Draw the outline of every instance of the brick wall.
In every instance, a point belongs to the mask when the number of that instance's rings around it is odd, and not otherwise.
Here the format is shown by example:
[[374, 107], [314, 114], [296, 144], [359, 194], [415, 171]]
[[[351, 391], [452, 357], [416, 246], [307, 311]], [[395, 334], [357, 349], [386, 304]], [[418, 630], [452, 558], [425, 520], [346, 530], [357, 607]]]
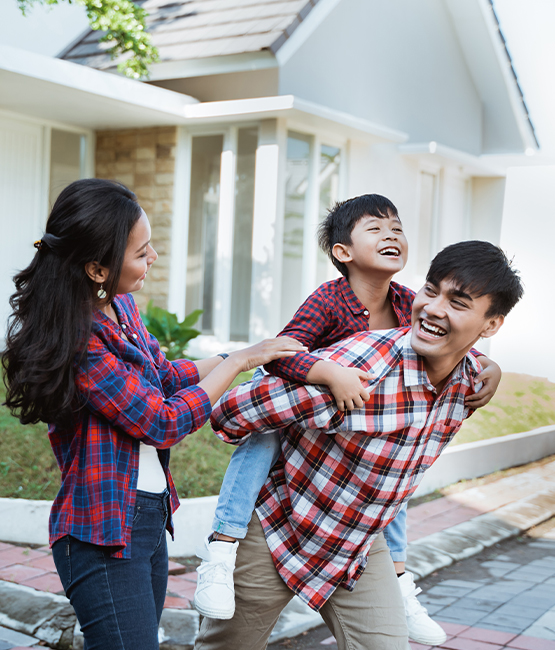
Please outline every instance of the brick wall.
[[149, 218], [152, 229], [152, 243], [159, 256], [148, 275], [143, 289], [134, 296], [141, 309], [145, 308], [148, 300], [152, 299], [156, 305], [167, 308], [168, 298], [171, 243], [171, 231], [173, 208], [173, 190], [177, 132], [176, 127], [155, 127], [157, 128], [132, 129], [97, 132], [96, 149], [96, 177], [117, 180], [129, 187], [137, 196], [139, 201]]

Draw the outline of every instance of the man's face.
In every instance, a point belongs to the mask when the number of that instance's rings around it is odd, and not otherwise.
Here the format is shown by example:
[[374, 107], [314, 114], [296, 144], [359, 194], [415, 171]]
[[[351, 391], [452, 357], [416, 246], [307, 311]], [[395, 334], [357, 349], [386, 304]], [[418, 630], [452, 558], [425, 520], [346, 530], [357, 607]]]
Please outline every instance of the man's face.
[[460, 290], [453, 280], [442, 280], [439, 286], [427, 282], [414, 299], [412, 314], [412, 328], [411, 345], [415, 351], [431, 363], [441, 362], [454, 368], [456, 365], [479, 338], [492, 336], [499, 328], [503, 322], [503, 316], [487, 317], [486, 314], [490, 306], [490, 299], [488, 295], [476, 296]]

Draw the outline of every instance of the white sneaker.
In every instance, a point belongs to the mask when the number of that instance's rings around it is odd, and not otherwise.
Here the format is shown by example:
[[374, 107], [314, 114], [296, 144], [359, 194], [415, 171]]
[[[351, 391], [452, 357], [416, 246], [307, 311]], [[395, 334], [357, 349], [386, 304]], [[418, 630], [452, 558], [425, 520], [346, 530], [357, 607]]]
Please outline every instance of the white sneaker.
[[203, 560], [197, 570], [198, 578], [193, 603], [195, 608], [202, 616], [219, 619], [232, 619], [235, 609], [235, 600], [233, 576], [237, 551], [239, 543], [209, 541], [209, 537], [205, 537], [203, 548], [198, 551], [196, 555]]
[[409, 639], [422, 644], [435, 646], [445, 642], [448, 637], [442, 627], [429, 617], [426, 609], [420, 603], [416, 597], [422, 590], [415, 585], [412, 574], [407, 571], [398, 578], [404, 604], [408, 630]]

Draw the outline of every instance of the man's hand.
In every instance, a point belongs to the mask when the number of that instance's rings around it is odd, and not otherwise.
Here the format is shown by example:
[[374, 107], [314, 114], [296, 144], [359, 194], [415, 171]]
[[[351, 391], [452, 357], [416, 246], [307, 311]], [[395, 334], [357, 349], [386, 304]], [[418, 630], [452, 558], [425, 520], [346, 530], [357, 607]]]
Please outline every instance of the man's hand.
[[365, 402], [369, 400], [369, 391], [362, 384], [372, 378], [373, 374], [357, 368], [345, 367], [339, 365], [333, 362], [323, 361], [318, 361], [312, 367], [307, 375], [307, 381], [314, 384], [323, 384], [328, 386], [334, 397], [340, 411], [350, 410], [363, 407]]
[[483, 368], [482, 372], [478, 375], [477, 379], [483, 383], [483, 385], [479, 392], [466, 398], [465, 405], [470, 408], [475, 409], [482, 407], [489, 403], [496, 391], [500, 382], [502, 374], [499, 365], [487, 357], [482, 356], [478, 358]]

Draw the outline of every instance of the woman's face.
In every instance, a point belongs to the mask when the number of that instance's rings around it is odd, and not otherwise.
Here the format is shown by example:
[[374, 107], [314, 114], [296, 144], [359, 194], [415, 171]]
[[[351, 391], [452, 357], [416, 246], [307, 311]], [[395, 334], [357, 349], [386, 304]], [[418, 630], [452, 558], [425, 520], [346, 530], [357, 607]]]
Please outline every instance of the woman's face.
[[141, 209], [141, 216], [134, 226], [129, 235], [128, 241], [117, 289], [118, 294], [128, 293], [136, 291], [142, 288], [148, 271], [158, 256], [156, 252], [150, 244], [151, 234], [151, 228], [146, 214]]

